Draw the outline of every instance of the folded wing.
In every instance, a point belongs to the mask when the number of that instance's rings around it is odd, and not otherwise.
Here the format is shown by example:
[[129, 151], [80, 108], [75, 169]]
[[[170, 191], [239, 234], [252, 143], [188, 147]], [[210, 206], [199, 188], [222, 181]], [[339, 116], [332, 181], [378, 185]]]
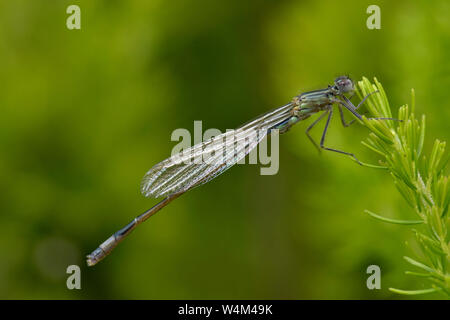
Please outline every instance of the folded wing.
[[141, 184], [141, 191], [144, 196], [158, 198], [172, 195], [183, 192], [212, 180], [242, 159], [257, 146], [266, 135], [271, 128], [284, 121], [290, 117], [291, 103], [268, 112], [234, 130], [228, 131], [209, 140], [195, 145], [157, 164], [146, 173]]

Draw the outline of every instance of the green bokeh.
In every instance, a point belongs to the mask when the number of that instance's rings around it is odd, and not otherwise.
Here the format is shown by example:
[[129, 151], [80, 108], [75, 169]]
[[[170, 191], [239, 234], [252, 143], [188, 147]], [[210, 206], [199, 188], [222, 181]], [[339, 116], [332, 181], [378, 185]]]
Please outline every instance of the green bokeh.
[[[143, 197], [139, 191], [140, 179], [151, 166], [167, 157], [176, 143], [169, 140], [175, 128], [193, 129], [193, 120], [203, 120], [203, 128], [231, 129], [270, 109], [283, 104], [302, 91], [324, 87], [340, 74], [349, 74], [355, 79], [376, 76], [383, 84], [393, 107], [410, 102], [409, 89], [416, 88], [417, 112], [427, 114], [427, 143], [439, 138], [447, 141], [450, 112], [446, 89], [450, 87], [450, 1], [190, 1], [32, 0], [0, 0], [0, 298], [79, 299], [110, 298], [147, 299], [360, 299], [399, 298], [386, 288], [423, 289], [422, 283], [403, 274], [408, 266], [401, 257], [412, 252], [403, 242], [412, 240], [410, 228], [383, 224], [363, 214], [364, 208], [391, 217], [413, 217], [385, 172], [360, 167], [347, 158], [336, 154], [318, 153], [303, 134], [309, 119], [280, 137], [280, 170], [276, 176], [260, 176], [259, 165], [238, 165], [207, 185], [189, 192], [152, 218], [116, 249], [112, 255], [93, 268], [86, 268], [83, 256], [141, 212], [157, 202]], [[335, 118], [329, 131], [328, 145], [355, 152], [361, 160], [375, 163], [378, 157], [359, 144], [368, 131], [358, 124], [344, 130]], [[65, 269], [70, 263], [82, 266], [82, 290], [67, 290]], [[366, 288], [366, 268], [375, 263], [382, 269], [382, 289], [371, 291]], [[68, 30], [65, 25], [67, 5], [81, 6], [82, 30]], [[367, 7], [372, 3], [381, 6], [381, 30], [366, 29]], [[321, 130], [317, 127], [312, 134], [318, 139]]]

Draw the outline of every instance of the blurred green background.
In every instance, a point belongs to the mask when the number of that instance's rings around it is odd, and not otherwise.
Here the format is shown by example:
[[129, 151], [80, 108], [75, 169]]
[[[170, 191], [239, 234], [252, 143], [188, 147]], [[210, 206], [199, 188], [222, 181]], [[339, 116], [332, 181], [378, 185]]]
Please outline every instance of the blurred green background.
[[[387, 173], [358, 166], [346, 157], [328, 153], [319, 154], [303, 133], [312, 117], [280, 137], [280, 171], [275, 176], [260, 176], [260, 165], [239, 165], [213, 181], [182, 196], [136, 230], [113, 254], [93, 268], [86, 268], [84, 256], [137, 215], [158, 202], [140, 195], [140, 179], [151, 166], [169, 156], [174, 144], [169, 138], [175, 128], [193, 129], [193, 120], [203, 120], [203, 128], [234, 128], [263, 112], [286, 103], [300, 92], [325, 87], [338, 75], [349, 74], [354, 79], [376, 76], [384, 86], [393, 108], [410, 102], [410, 88], [416, 88], [418, 112], [427, 114], [427, 144], [437, 138], [448, 139], [448, 121], [450, 114], [447, 91], [450, 86], [450, 1], [181, 1], [93, 0], [88, 1], [0, 0], [0, 298], [49, 299], [91, 299], [95, 298], [158, 299], [357, 299], [401, 298], [386, 288], [423, 289], [421, 282], [402, 274], [408, 267], [401, 256], [413, 253], [404, 243], [412, 240], [410, 228], [380, 223], [362, 213], [365, 208], [389, 217], [414, 218], [393, 185]], [[344, 130], [336, 116], [329, 129], [328, 145], [356, 153], [362, 161], [377, 163], [377, 157], [359, 143], [367, 134], [367, 129], [357, 124]], [[71, 264], [81, 265], [82, 290], [67, 290], [65, 268]], [[382, 290], [366, 289], [366, 268], [372, 264], [381, 266]], [[72, 3], [81, 7], [81, 30], [66, 29], [66, 7]], [[367, 7], [373, 3], [381, 7], [381, 30], [366, 29]], [[315, 128], [312, 134], [318, 139], [322, 129]]]

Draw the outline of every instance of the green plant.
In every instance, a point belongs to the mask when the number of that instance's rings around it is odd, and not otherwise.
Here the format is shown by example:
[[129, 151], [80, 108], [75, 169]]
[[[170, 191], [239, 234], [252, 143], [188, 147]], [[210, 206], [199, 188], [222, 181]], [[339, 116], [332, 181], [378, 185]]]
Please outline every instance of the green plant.
[[[391, 175], [398, 190], [419, 218], [418, 220], [398, 220], [383, 217], [366, 210], [369, 215], [384, 222], [405, 225], [421, 225], [416, 229], [412, 229], [419, 245], [422, 258], [417, 260], [409, 257], [404, 257], [406, 261], [421, 271], [406, 271], [406, 274], [420, 277], [429, 284], [430, 288], [423, 290], [404, 290], [389, 288], [393, 292], [409, 295], [428, 293], [438, 291], [450, 297], [450, 246], [448, 230], [449, 220], [448, 210], [450, 197], [449, 190], [449, 178], [445, 173], [445, 168], [449, 158], [444, 156], [446, 143], [436, 139], [429, 156], [425, 156], [423, 150], [425, 135], [425, 116], [421, 117], [420, 121], [415, 118], [415, 101], [414, 90], [412, 90], [412, 101], [411, 106], [405, 105], [399, 108], [397, 121], [389, 120], [368, 120], [364, 116], [362, 121], [371, 131], [367, 140], [362, 142], [367, 147], [381, 156], [380, 166], [368, 165], [372, 167], [386, 169]], [[375, 85], [366, 78], [358, 82], [358, 95], [362, 97], [378, 89], [379, 93], [370, 95], [367, 101], [367, 107], [371, 116], [393, 118], [387, 97], [381, 84], [374, 78]]]

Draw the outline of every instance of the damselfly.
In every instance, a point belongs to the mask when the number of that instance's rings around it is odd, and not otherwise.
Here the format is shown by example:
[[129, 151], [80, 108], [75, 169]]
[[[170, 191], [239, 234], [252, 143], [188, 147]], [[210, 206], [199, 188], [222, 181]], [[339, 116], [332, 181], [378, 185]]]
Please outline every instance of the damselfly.
[[[334, 85], [329, 86], [325, 89], [307, 92], [294, 97], [290, 103], [266, 113], [234, 130], [219, 135], [210, 140], [198, 144], [157, 164], [148, 171], [142, 181], [141, 190], [144, 196], [157, 198], [162, 197], [165, 198], [153, 207], [137, 217], [123, 228], [116, 232], [91, 253], [87, 257], [87, 265], [93, 266], [104, 258], [139, 225], [172, 201], [190, 189], [203, 184], [213, 179], [245, 157], [250, 151], [254, 149], [269, 132], [278, 129], [280, 133], [285, 133], [297, 122], [305, 119], [318, 112], [323, 112], [306, 130], [306, 135], [319, 150], [323, 149], [351, 156], [357, 162], [361, 164], [354, 154], [324, 146], [325, 139], [328, 127], [333, 114], [333, 105], [337, 105], [340, 113], [342, 124], [346, 127], [354, 121], [347, 123], [344, 118], [343, 107], [349, 111], [357, 118], [362, 120], [362, 116], [356, 111], [367, 98], [376, 91], [369, 94], [355, 107], [346, 95], [352, 96], [355, 90], [352, 80], [346, 76], [341, 76], [334, 81]], [[324, 116], [328, 116], [319, 144], [312, 139], [309, 132]], [[192, 161], [196, 158], [201, 157], [205, 152], [209, 155], [206, 161]], [[221, 152], [231, 147], [234, 152]], [[368, 118], [372, 119], [391, 119], [389, 118]]]

